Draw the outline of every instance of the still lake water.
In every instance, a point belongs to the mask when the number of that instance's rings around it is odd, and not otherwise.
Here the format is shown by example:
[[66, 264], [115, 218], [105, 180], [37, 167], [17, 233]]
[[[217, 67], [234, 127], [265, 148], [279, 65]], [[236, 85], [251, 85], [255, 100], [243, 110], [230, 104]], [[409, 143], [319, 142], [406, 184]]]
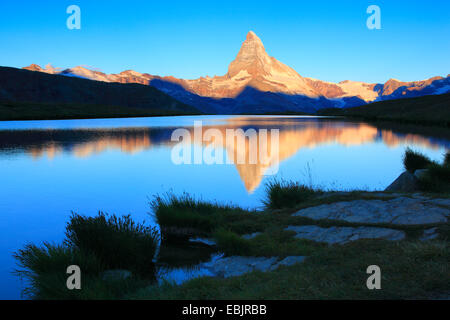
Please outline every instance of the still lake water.
[[[402, 171], [402, 156], [405, 148], [409, 146], [424, 153], [434, 160], [441, 160], [445, 151], [450, 149], [450, 140], [396, 132], [364, 123], [346, 122], [337, 119], [279, 116], [188, 116], [182, 117], [40, 121], [9, 121], [0, 123], [0, 299], [16, 299], [21, 297], [21, 281], [10, 273], [16, 266], [11, 254], [28, 242], [40, 243], [44, 241], [60, 242], [64, 236], [64, 228], [71, 211], [94, 216], [99, 210], [119, 214], [131, 214], [134, 219], [150, 221], [148, 201], [154, 195], [170, 191], [177, 194], [187, 192], [199, 198], [237, 204], [244, 207], [259, 208], [264, 195], [264, 183], [275, 176], [264, 175], [271, 165], [251, 164], [175, 165], [170, 157], [175, 142], [171, 141], [172, 132], [177, 128], [185, 128], [192, 133], [194, 121], [202, 121], [204, 129], [215, 128], [224, 133], [226, 129], [279, 129], [279, 169], [274, 178], [299, 181], [321, 187], [342, 190], [362, 189], [371, 190], [384, 190]], [[244, 151], [224, 144], [220, 148], [227, 157]], [[192, 143], [192, 150], [205, 150], [207, 143]]]

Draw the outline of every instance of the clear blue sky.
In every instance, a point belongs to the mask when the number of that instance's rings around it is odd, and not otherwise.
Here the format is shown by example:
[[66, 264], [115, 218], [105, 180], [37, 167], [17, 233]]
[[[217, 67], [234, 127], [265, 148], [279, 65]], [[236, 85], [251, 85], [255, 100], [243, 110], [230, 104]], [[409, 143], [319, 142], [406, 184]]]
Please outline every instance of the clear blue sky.
[[[166, 1], [62, 0], [46, 1], [2, 0], [0, 4], [0, 65], [21, 67], [34, 63], [66, 68], [81, 65], [93, 66], [106, 73], [115, 73], [128, 69], [160, 75], [169, 75], [190, 79], [208, 75], [222, 75], [226, 73], [228, 65], [235, 57], [248, 31], [253, 30], [262, 40], [269, 55], [292, 67], [302, 75], [335, 82], [347, 79], [371, 82], [383, 82], [392, 77], [407, 81], [422, 79], [437, 75], [445, 76], [450, 73], [450, 1], [380, 1], [376, 0], [364, 1], [263, 1], [230, 0], [226, 1]], [[66, 7], [75, 3], [81, 7], [82, 30], [67, 30], [66, 25]], [[369, 30], [366, 26], [366, 9], [371, 3], [381, 7], [382, 30]]]

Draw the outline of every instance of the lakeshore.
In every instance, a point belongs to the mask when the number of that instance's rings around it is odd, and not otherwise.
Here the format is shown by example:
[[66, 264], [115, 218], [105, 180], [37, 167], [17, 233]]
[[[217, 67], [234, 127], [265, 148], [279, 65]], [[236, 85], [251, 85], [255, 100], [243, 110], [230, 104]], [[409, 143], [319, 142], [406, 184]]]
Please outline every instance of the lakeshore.
[[[151, 204], [160, 232], [139, 223], [134, 223], [129, 216], [119, 217], [101, 214], [96, 217], [85, 217], [74, 214], [66, 227], [67, 240], [61, 248], [47, 244], [43, 247], [30, 245], [15, 255], [18, 261], [32, 273], [22, 273], [30, 278], [32, 286], [27, 289], [32, 297], [42, 299], [379, 299], [448, 299], [450, 251], [448, 247], [450, 207], [448, 182], [449, 156], [440, 164], [424, 163], [421, 154], [407, 152], [404, 159], [405, 169], [410, 171], [429, 170], [418, 179], [415, 192], [401, 192], [405, 185], [396, 185], [397, 190], [387, 192], [334, 192], [315, 189], [291, 182], [275, 182], [266, 186], [267, 195], [264, 211], [249, 211], [238, 207], [200, 201], [187, 194], [180, 196], [169, 194], [155, 197]], [[64, 264], [77, 264], [88, 273], [84, 289], [68, 291], [64, 286], [64, 277], [53, 269]], [[447, 171], [447, 177], [438, 177], [448, 186], [439, 193], [427, 191], [427, 176], [432, 176], [433, 165]], [[167, 277], [167, 270], [180, 267], [207, 271], [192, 273], [180, 281]], [[367, 285], [371, 265], [381, 269], [381, 287], [372, 291]], [[60, 260], [49, 269], [43, 268], [44, 261], [53, 261]], [[147, 245], [139, 245], [136, 240], [145, 241]], [[184, 263], [178, 257], [184, 257]]]

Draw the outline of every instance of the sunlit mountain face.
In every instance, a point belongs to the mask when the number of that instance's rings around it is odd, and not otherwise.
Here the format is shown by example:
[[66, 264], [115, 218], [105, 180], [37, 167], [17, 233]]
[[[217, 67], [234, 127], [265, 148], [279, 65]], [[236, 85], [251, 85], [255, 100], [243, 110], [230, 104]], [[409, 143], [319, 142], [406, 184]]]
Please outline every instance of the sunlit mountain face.
[[[221, 119], [221, 121], [204, 123], [203, 132], [213, 128], [225, 138], [227, 129], [240, 129], [244, 132], [253, 128], [255, 131], [277, 129], [279, 133], [276, 139], [271, 135], [267, 135], [266, 157], [263, 162], [259, 157], [256, 162], [250, 160], [251, 143], [249, 136], [244, 136], [245, 145], [231, 144], [224, 139], [214, 141], [213, 148], [215, 153], [220, 151], [227, 159], [234, 159], [233, 163], [247, 192], [251, 193], [259, 187], [268, 169], [280, 165], [303, 150], [329, 145], [348, 146], [358, 146], [378, 142], [390, 147], [406, 144], [410, 144], [434, 150], [444, 147], [449, 150], [448, 142], [416, 134], [403, 134], [387, 129], [380, 129], [370, 124], [339, 121], [319, 121], [313, 118], [253, 117], [240, 116]], [[0, 130], [0, 156], [23, 154], [34, 159], [45, 157], [52, 159], [68, 154], [76, 158], [88, 158], [113, 150], [132, 156], [136, 154], [159, 148], [172, 149], [178, 142], [171, 139], [173, 131], [179, 127], [168, 126], [104, 128], [53, 129], [19, 130]], [[193, 140], [184, 142], [191, 148], [206, 148], [212, 142]], [[194, 137], [194, 129], [192, 125], [183, 126]], [[259, 155], [261, 146], [258, 142], [255, 148]], [[244, 159], [244, 162], [237, 163], [237, 158]], [[172, 160], [167, 156], [167, 163]]]

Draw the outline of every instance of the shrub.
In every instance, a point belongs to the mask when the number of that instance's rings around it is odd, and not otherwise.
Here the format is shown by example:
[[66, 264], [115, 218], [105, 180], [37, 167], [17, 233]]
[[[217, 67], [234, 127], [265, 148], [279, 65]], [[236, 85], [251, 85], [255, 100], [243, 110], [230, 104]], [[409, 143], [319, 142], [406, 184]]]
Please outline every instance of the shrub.
[[218, 250], [228, 255], [247, 255], [250, 251], [250, 245], [249, 241], [243, 238], [237, 234], [231, 231], [223, 229], [218, 229], [214, 234], [214, 238], [217, 244]]
[[303, 202], [311, 199], [321, 192], [310, 187], [301, 184], [297, 182], [277, 181], [274, 180], [267, 183], [265, 187], [266, 191], [266, 198], [262, 201], [266, 207], [271, 209], [292, 208], [299, 204]]
[[433, 163], [429, 158], [421, 153], [420, 153], [409, 148], [408, 147], [405, 151], [403, 158], [403, 162], [405, 170], [410, 171], [408, 172], [413, 173], [417, 170], [420, 169], [424, 169], [426, 168]]
[[129, 215], [118, 217], [114, 215], [109, 216], [101, 212], [95, 217], [88, 217], [72, 213], [70, 220], [66, 227], [66, 235], [67, 239], [65, 243], [69, 246], [76, 248], [85, 253], [94, 255], [109, 269], [122, 268], [129, 269], [140, 274], [150, 276], [154, 276], [154, 265], [153, 260], [158, 244], [159, 238], [157, 230], [138, 223], [134, 222]]

